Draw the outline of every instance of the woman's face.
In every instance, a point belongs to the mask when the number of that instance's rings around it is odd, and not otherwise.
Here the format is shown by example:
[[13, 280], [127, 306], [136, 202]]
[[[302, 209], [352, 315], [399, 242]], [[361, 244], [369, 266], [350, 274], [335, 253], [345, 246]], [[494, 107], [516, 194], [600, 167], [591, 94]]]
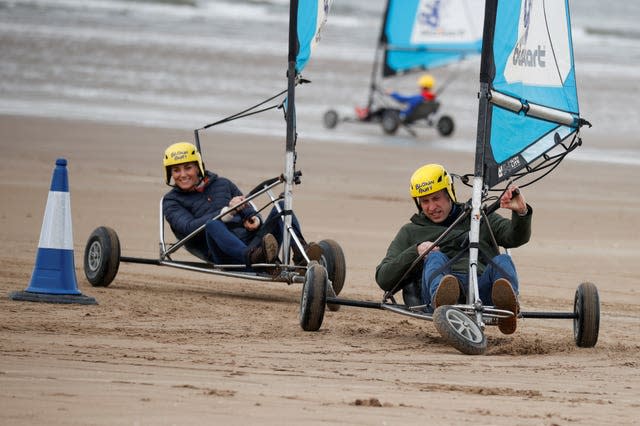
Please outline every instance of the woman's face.
[[171, 166], [171, 176], [175, 183], [181, 190], [186, 191], [193, 190], [200, 180], [198, 175], [199, 171], [198, 162], [190, 162]]

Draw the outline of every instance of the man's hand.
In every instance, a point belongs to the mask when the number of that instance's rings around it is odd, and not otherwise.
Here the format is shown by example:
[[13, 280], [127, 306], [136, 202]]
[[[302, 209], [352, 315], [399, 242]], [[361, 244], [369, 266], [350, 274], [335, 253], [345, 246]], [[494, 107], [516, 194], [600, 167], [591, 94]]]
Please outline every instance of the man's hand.
[[[421, 243], [417, 246], [417, 248], [418, 254], [421, 256], [434, 245], [431, 241], [426, 241]], [[439, 251], [439, 247], [435, 245], [431, 251], [431, 252], [435, 251]]]
[[509, 209], [521, 215], [526, 214], [527, 210], [526, 200], [525, 200], [524, 196], [517, 186], [511, 184], [507, 189], [501, 197], [500, 200], [500, 207]]

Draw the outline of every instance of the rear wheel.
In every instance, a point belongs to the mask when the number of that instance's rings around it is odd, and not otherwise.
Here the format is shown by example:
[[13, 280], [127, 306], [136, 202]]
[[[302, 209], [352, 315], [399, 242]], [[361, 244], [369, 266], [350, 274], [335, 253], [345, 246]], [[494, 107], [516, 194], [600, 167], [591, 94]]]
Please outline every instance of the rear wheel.
[[392, 109], [388, 109], [383, 111], [381, 118], [381, 124], [384, 132], [390, 135], [395, 134], [400, 124], [400, 120], [399, 111]]
[[92, 233], [89, 238], [85, 247], [84, 256], [84, 270], [87, 280], [94, 286], [106, 287], [112, 282], [118, 272], [120, 260], [120, 245], [118, 237], [115, 231], [108, 227], [98, 227]]
[[305, 281], [303, 286], [301, 298], [299, 319], [301, 328], [306, 331], [317, 331], [320, 327], [322, 323], [324, 315], [326, 302], [327, 276], [326, 269], [315, 261], [312, 261], [308, 266], [305, 276]]
[[437, 129], [441, 136], [449, 136], [453, 133], [454, 129], [454, 123], [452, 118], [448, 116], [444, 115], [445, 116], [440, 117], [437, 123]]
[[472, 355], [479, 355], [485, 353], [487, 346], [487, 340], [479, 326], [467, 315], [455, 307], [448, 305], [438, 307], [434, 312], [433, 319], [436, 328], [444, 339], [445, 339], [454, 347], [465, 354]]
[[596, 286], [592, 283], [586, 282], [580, 284], [576, 291], [574, 301], [574, 314], [576, 315], [573, 322], [574, 328], [574, 338], [577, 346], [582, 347], [594, 347], [597, 342], [599, 330], [600, 311], [599, 298]]
[[323, 119], [323, 121], [325, 128], [332, 129], [336, 127], [338, 122], [338, 115], [336, 111], [334, 110], [329, 110], [324, 114]]
[[[332, 288], [336, 296], [340, 293], [344, 285], [346, 274], [346, 263], [344, 253], [340, 245], [336, 241], [329, 239], [322, 240], [318, 243], [323, 251], [323, 257], [321, 262], [326, 268], [328, 277], [331, 282]], [[332, 311], [338, 311], [341, 305], [334, 304], [328, 304], [327, 307]]]

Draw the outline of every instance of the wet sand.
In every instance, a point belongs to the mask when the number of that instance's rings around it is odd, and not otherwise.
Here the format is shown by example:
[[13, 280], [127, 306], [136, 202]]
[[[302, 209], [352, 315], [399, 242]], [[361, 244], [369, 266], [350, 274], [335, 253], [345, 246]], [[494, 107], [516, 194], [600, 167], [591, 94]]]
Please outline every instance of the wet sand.
[[[487, 327], [488, 349], [484, 356], [465, 356], [447, 344], [430, 323], [374, 309], [344, 307], [338, 312], [327, 311], [320, 332], [303, 332], [297, 321], [301, 286], [238, 280], [155, 266], [122, 264], [114, 282], [107, 288], [93, 288], [85, 279], [82, 266], [85, 241], [93, 229], [104, 224], [117, 231], [124, 256], [158, 257], [158, 200], [168, 188], [163, 184], [161, 162], [163, 148], [177, 140], [192, 140], [192, 132], [72, 121], [0, 116], [3, 162], [0, 172], [0, 236], [4, 246], [0, 261], [0, 417], [2, 424], [105, 424], [458, 424], [469, 423], [498, 425], [633, 424], [640, 415], [639, 362], [640, 311], [639, 274], [635, 268], [640, 251], [638, 238], [640, 203], [635, 185], [640, 172], [637, 167], [566, 161], [551, 175], [523, 191], [534, 210], [532, 242], [512, 252], [520, 274], [523, 311], [571, 311], [577, 285], [588, 280], [598, 285], [601, 305], [600, 337], [595, 348], [585, 349], [575, 347], [571, 320], [522, 320], [515, 335], [504, 336], [494, 327]], [[342, 297], [380, 302], [382, 295], [374, 280], [374, 270], [399, 227], [406, 222], [416, 208], [408, 196], [408, 179], [414, 169], [428, 162], [444, 163], [453, 173], [472, 173], [473, 155], [430, 149], [429, 138], [414, 146], [364, 146], [298, 140], [298, 169], [303, 171], [302, 184], [294, 188], [294, 208], [308, 240], [335, 239], [343, 248], [347, 262], [347, 276]], [[79, 290], [97, 299], [98, 306], [62, 305], [11, 301], [7, 294], [27, 288], [33, 268], [52, 171], [57, 157], [68, 159], [76, 269]], [[202, 137], [206, 167], [235, 181], [246, 192], [260, 181], [283, 173], [285, 140], [211, 132]], [[458, 197], [468, 199], [469, 188], [458, 186]]]

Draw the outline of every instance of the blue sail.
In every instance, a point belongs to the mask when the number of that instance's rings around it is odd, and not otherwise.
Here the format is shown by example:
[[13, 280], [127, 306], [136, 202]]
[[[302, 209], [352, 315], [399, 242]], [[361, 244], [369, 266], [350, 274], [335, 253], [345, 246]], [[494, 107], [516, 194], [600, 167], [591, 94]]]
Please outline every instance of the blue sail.
[[298, 50], [296, 56], [296, 72], [301, 73], [310, 58], [311, 53], [313, 48], [320, 38], [320, 34], [326, 22], [330, 7], [333, 0], [298, 0], [297, 21], [297, 44]]
[[576, 133], [582, 123], [579, 113], [568, 0], [543, 1], [537, 0], [520, 0], [500, 1], [490, 0], [488, 4], [488, 15], [494, 21], [488, 23], [492, 28], [485, 28], [485, 39], [490, 38], [483, 54], [481, 84], [484, 76], [489, 86], [490, 110], [488, 114], [490, 125], [487, 132], [488, 140], [478, 145], [483, 151], [485, 166], [485, 183], [490, 187], [514, 175]]
[[383, 76], [388, 76], [416, 69], [429, 69], [443, 66], [463, 60], [466, 56], [480, 54], [482, 41], [482, 24], [484, 0], [388, 0], [380, 43], [384, 50]]

